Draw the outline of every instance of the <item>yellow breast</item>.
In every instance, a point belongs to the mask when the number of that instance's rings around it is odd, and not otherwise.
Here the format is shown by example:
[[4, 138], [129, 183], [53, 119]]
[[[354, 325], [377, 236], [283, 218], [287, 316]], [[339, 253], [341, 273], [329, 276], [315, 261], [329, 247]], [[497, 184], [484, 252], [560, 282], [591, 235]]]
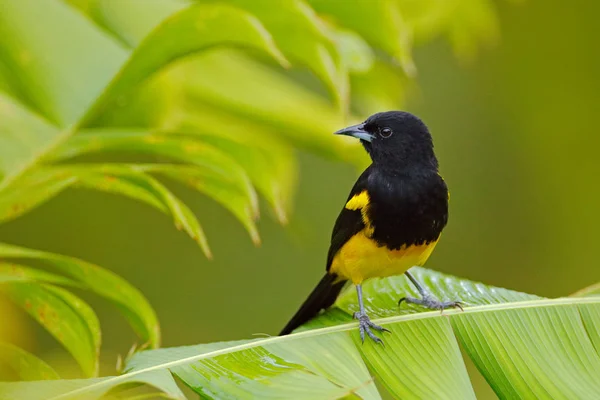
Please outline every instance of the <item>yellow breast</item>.
[[338, 275], [341, 280], [351, 280], [354, 284], [358, 284], [367, 279], [375, 277], [384, 277], [402, 274], [413, 266], [420, 266], [424, 264], [434, 249], [437, 241], [421, 245], [413, 245], [396, 250], [390, 250], [384, 246], [378, 246], [376, 242], [370, 238], [371, 232], [363, 230], [352, 237], [342, 247], [335, 256], [332, 262], [330, 271]]

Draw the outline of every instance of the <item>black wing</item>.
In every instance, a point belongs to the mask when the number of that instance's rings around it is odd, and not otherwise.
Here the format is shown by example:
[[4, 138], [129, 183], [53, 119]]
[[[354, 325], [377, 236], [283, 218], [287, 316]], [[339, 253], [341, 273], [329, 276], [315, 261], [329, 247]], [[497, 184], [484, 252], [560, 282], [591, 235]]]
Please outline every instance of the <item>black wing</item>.
[[[365, 228], [365, 226], [362, 219], [361, 210], [349, 210], [344, 207], [340, 213], [335, 223], [332, 234], [330, 247], [328, 253], [326, 270], [330, 270], [333, 259], [337, 253], [350, 238]], [[361, 174], [351, 191], [348, 197], [347, 202], [354, 196], [357, 195], [366, 189], [368, 177], [370, 173], [371, 167], [369, 167]]]

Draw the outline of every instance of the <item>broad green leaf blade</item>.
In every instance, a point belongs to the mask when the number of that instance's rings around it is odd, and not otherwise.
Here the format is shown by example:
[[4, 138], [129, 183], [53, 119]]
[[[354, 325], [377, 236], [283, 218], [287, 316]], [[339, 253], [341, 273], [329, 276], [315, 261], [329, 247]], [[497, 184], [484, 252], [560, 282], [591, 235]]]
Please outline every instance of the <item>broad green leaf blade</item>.
[[572, 398], [591, 399], [597, 397], [600, 392], [600, 357], [595, 350], [583, 324], [579, 310], [592, 309], [598, 316], [600, 311], [600, 303], [583, 305], [555, 307], [551, 310], [542, 308], [528, 308], [517, 310], [500, 310], [486, 314], [480, 313], [475, 314], [453, 315], [451, 321], [461, 343], [480, 371], [500, 398]]
[[4, 260], [14, 259], [27, 260], [36, 260], [40, 261], [74, 281], [83, 288], [91, 291], [115, 303], [141, 339], [151, 347], [157, 347], [160, 342], [160, 332], [156, 316], [150, 305], [140, 292], [126, 281], [115, 274], [90, 263], [71, 257], [0, 243], [0, 257]]
[[[461, 300], [464, 304], [469, 306], [518, 302], [542, 300], [536, 296], [488, 286], [465, 280], [461, 280], [442, 274], [416, 267], [410, 270], [418, 281], [422, 283], [428, 291], [443, 300]], [[397, 305], [399, 299], [406, 296], [419, 296], [405, 276], [369, 281], [364, 286], [366, 305], [369, 315], [376, 316], [386, 316], [415, 313], [418, 308], [404, 306], [399, 309]], [[492, 360], [503, 359], [497, 353], [489, 352], [485, 357], [481, 355], [482, 349], [473, 347], [479, 341], [485, 342], [496, 332], [495, 328], [473, 334], [465, 330], [458, 331], [456, 318], [468, 318], [453, 311], [451, 321], [459, 340], [498, 393], [503, 392], [506, 398], [527, 398], [533, 396], [531, 393], [519, 391], [523, 388], [515, 389], [501, 387], [503, 374], [511, 372], [511, 367], [501, 362], [493, 368], [491, 364], [484, 364], [474, 358], [480, 357], [484, 360]], [[596, 315], [588, 315], [591, 311], [581, 311], [588, 331], [582, 328], [582, 323], [572, 329], [579, 332], [578, 340], [587, 341], [594, 340]], [[340, 296], [336, 305], [346, 312], [348, 317], [357, 311], [356, 296], [353, 289], [349, 289]], [[426, 345], [422, 344], [411, 352], [404, 348], [393, 353], [401, 355], [393, 359], [405, 357], [409, 354], [427, 354], [433, 343], [439, 342], [440, 338], [433, 337]], [[561, 359], [568, 365], [572, 361], [565, 361], [584, 353], [582, 348], [570, 354], [553, 355], [545, 354], [546, 357]], [[591, 374], [583, 378], [581, 394], [591, 390]], [[401, 381], [405, 385], [409, 382], [418, 382], [423, 376], [419, 373]], [[554, 381], [558, 375], [570, 376], [556, 368], [547, 381]], [[405, 398], [414, 388], [407, 392], [405, 386], [399, 385], [402, 391], [395, 392], [398, 397]], [[434, 398], [444, 398], [440, 393], [447, 393], [448, 384], [437, 387], [440, 392]], [[458, 371], [456, 366], [439, 364], [437, 369]], [[478, 314], [472, 318], [481, 318], [485, 321], [493, 317], [493, 313]], [[363, 353], [368, 363], [373, 355], [366, 346]], [[419, 335], [412, 334], [409, 346], [416, 346]], [[518, 313], [510, 311], [510, 319], [514, 318], [518, 321], [525, 318], [520, 318]], [[529, 331], [523, 330], [510, 337], [512, 341]], [[386, 347], [392, 347], [397, 343], [394, 336], [390, 345], [386, 334]], [[422, 367], [422, 363], [415, 363], [414, 369], [418, 371]], [[427, 384], [428, 390], [436, 390], [436, 386]], [[538, 342], [542, 343], [544, 339], [534, 339], [529, 343]], [[593, 361], [583, 369], [593, 367], [596, 361]], [[563, 384], [568, 386], [570, 381], [563, 377]], [[578, 314], [577, 308], [571, 306], [571, 312]], [[513, 357], [520, 358], [520, 353], [515, 350]], [[440, 329], [430, 329], [431, 332], [441, 333]], [[427, 326], [432, 327], [434, 321], [427, 321]], [[459, 363], [461, 359], [454, 358], [453, 363]], [[543, 376], [543, 371], [537, 370], [536, 374]], [[455, 398], [467, 397], [466, 393]], [[404, 324], [402, 334], [407, 332]], [[535, 334], [532, 326], [530, 336]], [[587, 307], [582, 310], [595, 310]], [[557, 333], [553, 340], [562, 334]], [[403, 372], [410, 374], [405, 367]], [[405, 346], [406, 339], [400, 343]], [[385, 374], [381, 375], [385, 383]], [[455, 377], [452, 381], [461, 381]], [[393, 393], [392, 389], [387, 383], [386, 385]], [[505, 321], [503, 328], [509, 323]], [[440, 362], [441, 356], [435, 360]], [[412, 365], [405, 361], [404, 365]], [[423, 326], [419, 332], [424, 332]], [[377, 352], [381, 349], [373, 348]], [[495, 374], [489, 371], [494, 370]]]
[[[537, 296], [496, 287], [490, 286], [477, 282], [461, 279], [420, 267], [414, 267], [409, 270], [427, 291], [443, 301], [461, 301], [466, 306], [484, 305], [542, 299]], [[404, 305], [398, 307], [398, 300], [406, 296], [417, 297], [421, 296], [406, 277], [402, 275], [383, 279], [373, 279], [363, 283], [363, 291], [365, 295], [365, 306], [370, 316], [375, 317], [386, 317], [401, 314], [408, 314], [424, 310], [419, 307]], [[358, 310], [354, 288], [349, 288], [336, 300], [336, 306], [351, 315]]]
[[0, 289], [10, 300], [20, 307], [39, 323], [67, 349], [80, 366], [85, 376], [95, 376], [98, 370], [99, 340], [99, 325], [95, 315], [89, 306], [79, 299], [65, 291], [45, 284], [41, 285], [34, 283], [12, 281], [1, 283]]
[[374, 46], [388, 53], [397, 60], [409, 76], [413, 76], [416, 72], [416, 68], [412, 59], [412, 33], [409, 26], [404, 20], [397, 0], [354, 0], [351, 7], [342, 7], [338, 2], [327, 0], [309, 0], [309, 2], [319, 14], [323, 14], [331, 18], [339, 25], [355, 31]]
[[[53, 0], [0, 1], [0, 58], [12, 73], [11, 81], [15, 82], [23, 96], [20, 100], [29, 105], [41, 114], [63, 128], [69, 127], [80, 118], [111, 79], [125, 60], [127, 55], [126, 51], [104, 33], [88, 22], [84, 16], [61, 1]], [[79, 40], [71, 40], [75, 36]]]
[[35, 114], [11, 98], [0, 93], [0, 130], [0, 190], [3, 198], [6, 194], [5, 190], [7, 186], [27, 168], [39, 161], [40, 155], [55, 147], [67, 133], [62, 132], [41, 117]]
[[[19, 380], [27, 381], [44, 380], [61, 379], [55, 370], [45, 362], [32, 354], [9, 343], [0, 342], [0, 363], [6, 364], [15, 374]], [[0, 398], [2, 398], [2, 393], [0, 390]]]
[[600, 357], [600, 307], [580, 307], [581, 317], [587, 333], [597, 353]]
[[[320, 340], [305, 340], [292, 345], [281, 345], [275, 344], [243, 351], [171, 368], [172, 372], [203, 397], [223, 399], [254, 398], [278, 398], [303, 399], [340, 398], [355, 393], [366, 399], [379, 399], [372, 380], [347, 334], [340, 333]], [[253, 341], [236, 341], [143, 352], [133, 357], [128, 364], [128, 371], [136, 371], [200, 354], [235, 346], [247, 345]], [[225, 370], [230, 371], [225, 377], [221, 372]], [[342, 360], [336, 357], [342, 355]]]
[[385, 347], [368, 342], [363, 345], [357, 332], [352, 333], [355, 343], [360, 350], [369, 367], [395, 399], [475, 399], [475, 395], [463, 360], [449, 321], [438, 317], [429, 321], [419, 320], [406, 322], [400, 325], [390, 325], [390, 333], [383, 335]]
[[351, 393], [363, 399], [381, 399], [375, 385], [375, 380], [361, 360], [360, 354], [350, 336], [345, 333], [339, 333], [320, 337], [316, 340], [305, 340], [292, 346], [285, 344], [274, 344], [265, 347], [285, 360], [307, 366], [336, 384], [346, 388], [344, 395], [352, 398]]
[[144, 39], [134, 51], [126, 64], [88, 112], [84, 120], [89, 123], [105, 108], [110, 106], [121, 95], [125, 94], [141, 82], [176, 60], [219, 45], [246, 47], [265, 52], [283, 65], [288, 65], [287, 61], [275, 45], [271, 36], [258, 20], [250, 14], [239, 9], [222, 4], [192, 5], [173, 15], [162, 23]]
[[[37, 400], [60, 399], [58, 398], [73, 400], [93, 400], [100, 399], [110, 391], [119, 389], [120, 386], [135, 383], [149, 385], [161, 390], [168, 395], [170, 399], [178, 399], [185, 400], [186, 398], [179, 388], [171, 375], [168, 371], [153, 371], [133, 376], [132, 378], [123, 380], [117, 385], [110, 385], [102, 384], [114, 378], [110, 377], [53, 381], [45, 381], [5, 383], [0, 382], [0, 400]], [[90, 390], [86, 390], [84, 394], [76, 394], [68, 396], [61, 396], [66, 392], [75, 392], [80, 389], [92, 387]]]

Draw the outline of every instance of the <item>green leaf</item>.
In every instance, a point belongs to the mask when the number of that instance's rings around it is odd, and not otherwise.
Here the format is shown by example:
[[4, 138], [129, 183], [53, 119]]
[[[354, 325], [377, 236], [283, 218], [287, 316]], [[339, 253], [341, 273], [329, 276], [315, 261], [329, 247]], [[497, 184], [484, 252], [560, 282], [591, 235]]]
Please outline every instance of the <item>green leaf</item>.
[[[512, 302], [519, 302], [542, 299], [538, 296], [490, 286], [480, 283], [453, 277], [433, 271], [418, 267], [413, 267], [410, 271], [423, 287], [427, 291], [443, 301], [460, 301], [466, 306], [476, 306], [498, 304]], [[399, 299], [406, 296], [419, 297], [419, 294], [405, 276], [394, 276], [389, 278], [368, 280], [363, 285], [363, 292], [365, 296], [365, 307], [371, 317], [387, 317], [400, 314], [411, 314], [419, 311], [419, 307], [398, 306]], [[355, 291], [349, 288], [337, 298], [335, 305], [349, 315], [353, 315], [358, 310]]]
[[107, 107], [140, 83], [167, 65], [183, 57], [220, 45], [247, 47], [263, 51], [283, 65], [288, 65], [287, 61], [277, 48], [268, 32], [254, 16], [239, 9], [222, 4], [208, 5], [200, 4], [186, 8], [170, 17], [162, 23], [140, 43], [124, 66], [87, 114], [83, 121], [90, 122]]
[[[208, 106], [249, 122], [258, 124], [276, 133], [280, 138], [300, 148], [331, 159], [360, 163], [364, 162], [365, 156], [360, 148], [333, 135], [335, 131], [345, 124], [343, 115], [322, 97], [302, 86], [244, 55], [231, 51], [222, 50], [204, 54], [201, 58], [190, 60], [185, 64], [174, 66], [168, 73], [169, 77], [179, 83], [180, 90], [175, 93], [180, 102], [184, 102], [185, 113], [192, 114], [201, 108]], [[163, 117], [162, 127], [178, 126], [181, 116], [181, 110], [177, 108]], [[239, 69], [237, 65], [245, 65]]]
[[[297, 0], [273, 2], [269, 0], [252, 1], [246, 0], [229, 0], [228, 4], [248, 12], [257, 18], [272, 36], [277, 46], [286, 57], [295, 64], [307, 67], [326, 85], [334, 99], [344, 108], [348, 101], [348, 88], [347, 75], [338, 53], [323, 25], [312, 9], [302, 2]], [[86, 12], [92, 19], [118, 37], [130, 47], [136, 47], [151, 30], [163, 20], [186, 5], [184, 1], [167, 1], [144, 3], [134, 0], [110, 0], [106, 1], [96, 1]], [[204, 4], [215, 4], [220, 2], [212, 0], [197, 1]], [[295, 34], [289, 35], [291, 29]]]
[[35, 168], [16, 181], [11, 186], [10, 190], [5, 190], [0, 197], [0, 222], [5, 222], [16, 218], [26, 213], [55, 196], [75, 183], [77, 178], [67, 171], [63, 169]]
[[409, 85], [408, 79], [400, 74], [396, 68], [380, 60], [376, 60], [368, 71], [364, 72], [357, 72], [351, 75], [351, 84], [352, 90], [355, 95], [352, 104], [358, 115], [367, 116], [383, 110], [388, 110], [401, 109], [405, 101], [407, 85]]
[[490, 42], [494, 40], [498, 37], [499, 23], [496, 16], [494, 3], [489, 0], [467, 0], [462, 2], [458, 3], [458, 7], [454, 9], [452, 14], [449, 19], [448, 35], [451, 43], [456, 54], [464, 59], [472, 58], [475, 54], [479, 43], [483, 41]]
[[475, 395], [469, 379], [465, 365], [461, 357], [460, 350], [449, 321], [444, 319], [433, 319], [429, 321], [410, 321], [389, 327], [390, 334], [385, 336], [385, 346], [363, 346], [358, 333], [354, 332], [352, 336], [356, 345], [361, 351], [371, 371], [378, 376], [381, 382], [394, 398], [405, 399], [475, 399]]
[[[301, 341], [292, 345], [282, 345], [276, 344], [255, 348], [171, 368], [172, 372], [200, 395], [210, 398], [262, 398], [266, 396], [277, 398], [303, 399], [310, 398], [339, 398], [355, 393], [368, 398], [378, 398], [374, 383], [349, 337], [345, 333], [323, 338], [319, 341]], [[128, 364], [128, 371], [134, 372], [156, 367], [166, 363], [174, 363], [181, 359], [226, 349], [231, 346], [247, 346], [254, 341], [236, 341], [158, 350], [154, 352], [144, 352], [133, 357]], [[342, 360], [333, 356], [337, 354], [344, 356]], [[222, 374], [223, 369], [231, 372], [226, 375]]]
[[251, 209], [247, 203], [240, 204], [239, 200], [247, 200], [238, 193], [220, 189], [228, 187], [216, 178], [212, 186], [206, 183], [206, 174], [198, 173], [198, 168], [175, 165], [158, 164], [140, 165], [112, 164], [72, 164], [60, 166], [35, 169], [16, 184], [15, 189], [0, 199], [0, 221], [18, 217], [69, 187], [80, 187], [122, 195], [148, 204], [173, 218], [176, 227], [184, 231], [199, 244], [207, 256], [212, 256], [206, 237], [192, 211], [163, 185], [143, 171], [161, 173], [189, 183], [195, 183], [195, 188], [214, 197], [237, 216], [247, 228], [255, 241], [259, 240]]
[[4, 195], [4, 189], [25, 170], [40, 160], [39, 156], [56, 146], [65, 136], [67, 132], [62, 132], [39, 116], [33, 113], [15, 100], [0, 93], [0, 119], [2, 123], [0, 127], [0, 192]]
[[[338, 398], [346, 396], [359, 396], [366, 399], [378, 398], [372, 379], [379, 379], [394, 397], [410, 399], [428, 398], [453, 399], [474, 398], [457, 342], [461, 344], [501, 398], [593, 398], [600, 390], [597, 374], [600, 369], [600, 356], [594, 346], [598, 341], [598, 330], [590, 331], [591, 324], [598, 326], [600, 315], [600, 297], [547, 299], [456, 278], [415, 267], [412, 273], [441, 299], [457, 297], [469, 305], [464, 311], [424, 312], [397, 306], [398, 298], [414, 293], [404, 276], [371, 281], [363, 288], [371, 316], [385, 316], [372, 321], [391, 330], [385, 337], [385, 347], [371, 342], [359, 343], [356, 322], [339, 324], [350, 319], [356, 305], [349, 300], [352, 291], [343, 293], [337, 305], [310, 322], [305, 330], [288, 336], [147, 351], [137, 354], [128, 362], [125, 374], [75, 389], [65, 386], [58, 399], [75, 398], [109, 388], [150, 372], [169, 370], [204, 398]], [[374, 377], [370, 377], [360, 357], [365, 361]]]
[[59, 375], [46, 363], [32, 354], [9, 343], [0, 342], [0, 363], [6, 364], [16, 375], [19, 380], [28, 381], [60, 379]]
[[351, 7], [342, 7], [338, 2], [327, 0], [308, 0], [317, 12], [332, 18], [335, 23], [356, 32], [375, 47], [387, 52], [400, 63], [407, 75], [412, 76], [416, 73], [416, 68], [412, 59], [412, 32], [403, 17], [397, 0], [354, 0]]
[[[54, 155], [54, 161], [61, 161], [90, 153], [99, 153], [120, 152], [130, 154], [145, 154], [157, 157], [167, 157], [173, 160], [183, 162], [188, 165], [140, 164], [128, 166], [101, 166], [90, 164], [83, 168], [94, 169], [102, 174], [102, 169], [113, 169], [113, 174], [125, 173], [143, 175], [142, 171], [153, 172], [178, 180], [207, 195], [228, 209], [237, 217], [247, 230], [255, 244], [260, 242], [255, 220], [258, 215], [258, 200], [250, 179], [236, 158], [244, 162], [244, 166], [248, 166], [259, 184], [264, 188], [263, 181], [274, 175], [293, 175], [295, 164], [288, 158], [277, 166], [286, 168], [276, 172], [272, 172], [266, 176], [260, 175], [264, 170], [259, 167], [263, 161], [248, 157], [252, 152], [230, 141], [220, 141], [214, 142], [201, 140], [197, 137], [155, 133], [133, 130], [90, 130], [67, 141]], [[159, 197], [173, 198], [168, 203], [180, 204], [175, 208], [176, 225], [185, 228], [188, 233], [203, 246], [206, 254], [210, 254], [204, 235], [195, 222], [195, 218], [184, 205], [171, 195], [163, 194]], [[286, 186], [268, 186], [267, 198], [279, 206], [279, 202], [288, 201], [294, 181], [290, 176], [286, 181]], [[264, 157], [268, 159], [281, 160], [287, 153], [282, 152], [288, 148], [282, 148], [278, 154]], [[102, 190], [107, 187], [106, 182], [88, 185]], [[76, 174], [71, 164], [62, 169], [68, 174]], [[185, 210], [185, 215], [180, 216], [177, 209]], [[83, 176], [79, 176], [82, 184], [88, 179]], [[275, 148], [277, 142], [273, 141], [270, 148]], [[257, 165], [250, 165], [252, 160], [257, 160]], [[160, 185], [153, 181], [152, 186]], [[129, 172], [122, 170], [127, 167]]]
[[443, 32], [452, 22], [450, 20], [454, 11], [457, 7], [457, 3], [452, 1], [440, 0], [397, 0], [404, 18], [414, 35], [415, 42], [420, 43], [431, 40]]
[[[350, 73], [363, 73], [369, 71], [372, 67], [375, 60], [375, 55], [373, 50], [360, 35], [352, 31], [336, 27], [329, 27], [329, 33], [339, 52], [343, 63], [348, 69]], [[353, 97], [356, 98], [358, 97], [354, 91], [352, 91]]]
[[72, 280], [62, 276], [41, 270], [36, 269], [14, 263], [8, 263], [0, 260], [0, 283], [15, 281], [28, 282], [37, 282], [50, 283], [65, 286], [78, 286], [76, 282]]
[[497, 38], [499, 29], [494, 2], [487, 0], [446, 1], [442, 0], [397, 0], [406, 22], [414, 33], [415, 41], [422, 43], [431, 40], [441, 34], [445, 34], [450, 41], [456, 54], [463, 58], [469, 58], [473, 56], [480, 42], [488, 42]]
[[140, 2], [136, 0], [86, 0], [87, 4], [71, 4], [78, 8], [100, 26], [114, 35], [121, 41], [129, 47], [134, 48], [158, 25], [167, 17], [189, 6], [189, 1], [183, 0], [172, 0], [148, 1]]
[[213, 174], [199, 168], [184, 165], [162, 164], [140, 164], [133, 167], [138, 170], [163, 176], [172, 180], [180, 182], [208, 196], [230, 211], [239, 220], [249, 233], [253, 242], [258, 245], [261, 241], [255, 221], [258, 212], [248, 200], [247, 196], [239, 191], [235, 186], [216, 178]]
[[226, 184], [234, 186], [245, 195], [250, 206], [256, 211], [258, 205], [256, 195], [246, 172], [229, 156], [217, 148], [208, 145], [192, 137], [175, 137], [158, 133], [152, 133], [147, 131], [119, 129], [103, 130], [88, 130], [70, 139], [53, 154], [52, 161], [61, 161], [86, 154], [95, 153], [105, 154], [110, 152], [133, 153], [146, 154], [159, 157], [166, 157], [173, 160], [197, 166]]
[[136, 375], [128, 379], [123, 380], [117, 385], [106, 385], [113, 377], [81, 379], [26, 382], [4, 383], [0, 382], [0, 400], [21, 400], [25, 399], [30, 400], [47, 400], [51, 398], [61, 398], [67, 387], [69, 391], [75, 391], [83, 389], [87, 389], [85, 395], [76, 395], [67, 397], [68, 399], [77, 400], [90, 400], [99, 399], [111, 391], [114, 391], [125, 385], [136, 384], [145, 384], [160, 389], [172, 399], [185, 399], [185, 395], [180, 390], [170, 373], [166, 371], [152, 371]]
[[349, 92], [347, 71], [335, 46], [329, 37], [324, 25], [311, 8], [301, 1], [295, 0], [274, 2], [270, 0], [229, 0], [230, 4], [248, 11], [257, 17], [271, 34], [278, 47], [292, 63], [308, 67], [315, 75], [323, 81], [342, 110], [346, 111], [349, 98]]
[[37, 260], [63, 274], [82, 287], [103, 297], [115, 303], [139, 336], [151, 347], [157, 347], [160, 342], [160, 332], [155, 313], [140, 292], [124, 280], [115, 274], [90, 263], [71, 257], [0, 243], [0, 257], [4, 260], [16, 259], [23, 260]]
[[500, 398], [594, 398], [600, 391], [600, 383], [597, 378], [600, 371], [600, 357], [594, 349], [580, 317], [580, 310], [599, 310], [598, 303], [592, 306], [570, 307], [556, 307], [552, 310], [532, 308], [529, 309], [498, 311], [489, 316], [478, 314], [461, 315], [452, 319], [453, 326], [461, 340], [461, 343], [478, 368]]
[[97, 359], [99, 354], [100, 338], [99, 324], [97, 318], [89, 306], [72, 294], [51, 285], [12, 281], [1, 283], [0, 289], [11, 301], [20, 307], [39, 323], [67, 349], [80, 366], [85, 376], [95, 376], [98, 371]]
[[199, 138], [201, 142], [210, 145], [223, 151], [231, 157], [245, 170], [253, 184], [273, 208], [280, 222], [285, 224], [296, 185], [298, 168], [292, 148], [283, 142], [279, 136], [267, 128], [240, 119], [209, 107], [202, 107], [202, 109], [183, 114], [177, 126], [173, 126], [173, 131], [185, 133]]
[[573, 294], [571, 295], [574, 296], [578, 297], [591, 296], [596, 296], [600, 295], [600, 283], [596, 283], [598, 284], [595, 284], [580, 290]]
[[127, 52], [104, 33], [89, 23], [85, 17], [61, 1], [53, 0], [22, 0], [0, 2], [0, 58], [10, 74], [9, 78], [24, 96], [20, 99], [46, 118], [63, 128], [69, 127], [81, 117], [116, 73], [127, 57]]

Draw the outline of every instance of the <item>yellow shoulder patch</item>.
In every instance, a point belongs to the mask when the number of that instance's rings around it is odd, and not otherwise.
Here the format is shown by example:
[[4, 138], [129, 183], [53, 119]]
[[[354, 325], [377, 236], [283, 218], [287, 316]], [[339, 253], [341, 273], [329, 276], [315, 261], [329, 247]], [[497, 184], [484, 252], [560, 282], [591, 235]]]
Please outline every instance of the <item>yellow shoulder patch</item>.
[[357, 210], [366, 208], [370, 201], [369, 193], [365, 190], [355, 195], [346, 203], [345, 208], [349, 210]]
[[365, 228], [363, 232], [366, 237], [372, 237], [375, 229], [371, 221], [368, 216], [368, 210], [370, 201], [370, 197], [367, 191], [365, 190], [355, 195], [346, 203], [345, 208], [353, 211], [360, 210], [361, 212], [362, 220], [365, 226]]

